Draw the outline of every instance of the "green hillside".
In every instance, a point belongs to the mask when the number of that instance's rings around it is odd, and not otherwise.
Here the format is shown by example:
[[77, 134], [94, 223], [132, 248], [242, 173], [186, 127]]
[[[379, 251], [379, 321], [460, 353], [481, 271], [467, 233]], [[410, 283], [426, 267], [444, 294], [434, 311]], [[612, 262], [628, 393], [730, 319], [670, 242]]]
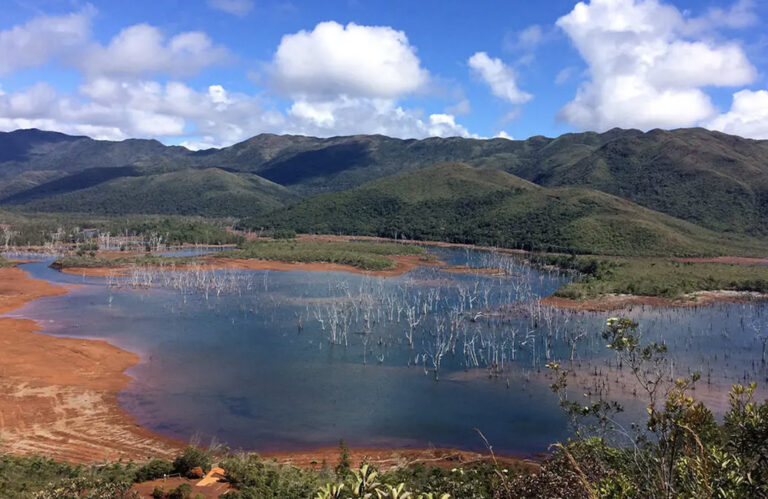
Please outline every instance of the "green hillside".
[[[255, 191], [265, 198], [257, 200], [244, 192], [255, 175], [280, 186], [297, 198], [353, 189], [372, 181], [419, 170], [440, 162], [462, 162], [473, 166], [510, 173], [544, 187], [578, 187], [598, 190], [722, 233], [768, 236], [768, 141], [750, 140], [702, 129], [658, 130], [649, 131], [613, 129], [604, 133], [571, 133], [555, 138], [536, 136], [526, 140], [438, 138], [404, 140], [375, 135], [324, 138], [263, 134], [226, 148], [193, 152], [178, 146], [169, 147], [151, 140], [100, 141], [34, 129], [0, 133], [0, 206], [21, 206], [24, 210], [88, 211], [103, 213], [143, 213], [150, 209], [168, 213], [211, 214], [231, 216], [253, 215], [273, 205], [272, 192], [257, 181]], [[162, 174], [177, 172], [175, 178], [217, 168], [234, 176], [220, 192], [234, 191], [234, 196], [223, 196], [221, 206], [210, 201], [217, 194], [198, 196], [200, 205], [183, 201], [179, 207], [176, 195], [170, 195], [167, 202], [156, 196], [144, 203], [132, 203], [132, 196], [122, 196], [122, 186], [154, 186]], [[83, 206], [79, 204], [74, 191], [83, 191]], [[166, 187], [156, 192], [174, 191], [174, 187]], [[156, 179], [126, 178], [134, 175]]]
[[571, 156], [575, 161], [567, 162], [560, 160], [549, 165], [541, 164], [523, 171], [509, 170], [547, 186], [580, 186], [593, 188], [637, 202], [647, 207], [718, 230], [728, 232], [762, 234], [768, 233], [768, 142], [750, 140], [700, 129], [669, 131], [655, 130], [645, 134], [622, 133], [582, 157]]
[[601, 192], [576, 188], [544, 188], [498, 170], [481, 169], [458, 163], [443, 163], [414, 172], [372, 182], [348, 191], [317, 196], [262, 217], [245, 221], [247, 227], [292, 229], [301, 232], [340, 233], [446, 241], [539, 250], [626, 255], [714, 255], [730, 252], [759, 254], [763, 248], [762, 242], [738, 237], [725, 238], [714, 232]]
[[226, 172], [220, 169], [186, 169], [157, 175], [125, 176], [84, 188], [34, 199], [14, 205], [18, 209], [43, 212], [71, 212], [113, 215], [144, 214], [201, 215], [216, 217], [235, 216], [252, 216], [278, 208], [294, 198], [285, 188], [251, 174]]

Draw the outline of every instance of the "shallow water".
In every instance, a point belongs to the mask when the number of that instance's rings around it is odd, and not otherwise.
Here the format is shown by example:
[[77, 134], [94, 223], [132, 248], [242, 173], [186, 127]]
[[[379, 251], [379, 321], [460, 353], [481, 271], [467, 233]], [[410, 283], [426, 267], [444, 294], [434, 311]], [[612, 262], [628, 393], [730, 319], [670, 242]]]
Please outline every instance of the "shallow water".
[[[264, 451], [332, 446], [342, 437], [352, 446], [422, 447], [428, 445], [474, 449], [485, 448], [474, 428], [481, 430], [499, 453], [524, 454], [546, 451], [549, 444], [568, 436], [567, 424], [547, 386], [527, 378], [545, 363], [547, 329], [555, 331], [549, 358], [562, 361], [571, 353], [562, 334], [569, 328], [583, 328], [589, 332], [577, 345], [577, 357], [584, 361], [609, 358], [598, 332], [606, 316], [566, 313], [533, 319], [522, 314], [496, 319], [461, 320], [461, 332], [476, 335], [479, 368], [465, 372], [468, 357], [460, 344], [444, 355], [436, 382], [428, 354], [435, 352], [435, 331], [467, 293], [475, 297], [471, 318], [479, 310], [492, 310], [527, 293], [548, 297], [566, 278], [513, 265], [513, 277], [500, 278], [450, 274], [425, 266], [393, 279], [332, 272], [220, 271], [217, 278], [232, 283], [221, 295], [192, 288], [182, 289], [155, 279], [152, 289], [108, 288], [105, 280], [61, 274], [41, 262], [23, 266], [35, 277], [57, 282], [83, 285], [66, 295], [36, 300], [15, 314], [40, 320], [46, 333], [106, 339], [115, 345], [140, 354], [142, 362], [128, 371], [135, 380], [119, 395], [120, 402], [144, 427], [185, 440], [196, 434], [226, 443], [231, 447]], [[750, 328], [753, 321], [765, 321], [766, 306], [725, 304], [684, 311], [634, 309], [629, 315], [640, 321], [646, 338], [666, 342], [675, 357], [675, 369], [683, 374], [692, 368], [729, 383], [760, 372], [760, 348]], [[360, 310], [350, 322], [346, 344], [330, 344], [329, 307], [333, 306], [351, 316], [350, 302], [365, 303], [376, 315], [367, 324]], [[431, 308], [417, 327], [412, 349], [406, 340], [407, 321], [388, 320], [388, 310], [395, 299], [402, 303], [428, 303]], [[433, 249], [449, 265], [465, 264], [479, 266], [495, 262], [481, 251]], [[490, 378], [484, 369], [492, 362], [494, 344], [506, 368], [498, 377]], [[642, 407], [630, 403], [628, 413], [642, 415]]]

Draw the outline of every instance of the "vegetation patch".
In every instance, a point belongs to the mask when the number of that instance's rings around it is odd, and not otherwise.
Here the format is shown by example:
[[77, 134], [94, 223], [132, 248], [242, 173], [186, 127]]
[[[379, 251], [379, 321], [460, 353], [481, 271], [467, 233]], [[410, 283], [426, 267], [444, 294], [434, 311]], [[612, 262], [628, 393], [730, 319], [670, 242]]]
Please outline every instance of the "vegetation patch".
[[355, 241], [335, 242], [280, 240], [274, 241], [258, 241], [246, 243], [236, 249], [218, 253], [221, 258], [229, 258], [256, 259], [304, 263], [328, 263], [350, 265], [365, 270], [379, 271], [392, 269], [396, 266], [396, 262], [388, 257], [402, 255], [426, 255], [426, 250], [419, 246], [402, 244]]
[[573, 270], [582, 275], [577, 281], [564, 285], [555, 292], [555, 296], [573, 299], [586, 299], [608, 294], [623, 294], [677, 298], [683, 295], [700, 291], [714, 291], [723, 290], [768, 293], [768, 266], [683, 262], [665, 259], [540, 255], [532, 258], [533, 263], [557, 266], [562, 269]]
[[190, 257], [174, 257], [158, 256], [150, 254], [144, 255], [129, 255], [124, 257], [114, 258], [102, 258], [97, 256], [81, 255], [72, 255], [59, 258], [50, 266], [58, 269], [69, 268], [114, 268], [131, 266], [148, 267], [166, 267], [192, 264], [201, 262], [200, 258]]
[[445, 163], [424, 168], [418, 171], [377, 180], [346, 191], [319, 195], [265, 215], [240, 221], [240, 226], [249, 230], [292, 230], [300, 233], [347, 234], [471, 244], [538, 251], [631, 256], [691, 256], [742, 255], [762, 255], [766, 246], [763, 241], [739, 235], [725, 235], [646, 208], [602, 192], [574, 187], [546, 188], [501, 171], [473, 167], [465, 164]]

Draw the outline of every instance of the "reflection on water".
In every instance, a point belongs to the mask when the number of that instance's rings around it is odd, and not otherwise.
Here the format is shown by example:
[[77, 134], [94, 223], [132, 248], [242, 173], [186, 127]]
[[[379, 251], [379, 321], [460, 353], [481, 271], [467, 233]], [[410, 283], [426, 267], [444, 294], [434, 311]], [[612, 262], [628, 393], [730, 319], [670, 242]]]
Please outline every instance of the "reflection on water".
[[[235, 448], [270, 450], [334, 445], [341, 437], [354, 446], [453, 446], [479, 450], [484, 446], [474, 429], [481, 429], [497, 451], [521, 454], [546, 451], [548, 443], [567, 437], [566, 422], [547, 386], [531, 378], [549, 360], [567, 361], [572, 353], [577, 362], [597, 364], [610, 357], [599, 334], [604, 316], [559, 311], [537, 306], [531, 297], [550, 295], [565, 278], [530, 269], [509, 258], [482, 252], [438, 249], [439, 256], [449, 264], [504, 268], [513, 278], [450, 274], [426, 266], [394, 279], [333, 272], [224, 271], [183, 277], [168, 272], [135, 281], [153, 283], [150, 289], [131, 288], [129, 276], [121, 282], [62, 274], [39, 262], [24, 266], [36, 277], [58, 282], [84, 284], [67, 295], [36, 300], [18, 313], [43, 321], [44, 328], [52, 334], [104, 338], [123, 348], [140, 353], [142, 362], [128, 371], [136, 379], [120, 396], [121, 403], [143, 426], [184, 440], [196, 433], [217, 438]], [[706, 381], [735, 382], [746, 377], [762, 382], [766, 378], [754, 329], [764, 322], [765, 306], [724, 304], [706, 308], [676, 310], [635, 308], [629, 314], [641, 322], [644, 337], [667, 343], [680, 373], [698, 369]], [[639, 403], [630, 404], [631, 414], [643, 416]]]

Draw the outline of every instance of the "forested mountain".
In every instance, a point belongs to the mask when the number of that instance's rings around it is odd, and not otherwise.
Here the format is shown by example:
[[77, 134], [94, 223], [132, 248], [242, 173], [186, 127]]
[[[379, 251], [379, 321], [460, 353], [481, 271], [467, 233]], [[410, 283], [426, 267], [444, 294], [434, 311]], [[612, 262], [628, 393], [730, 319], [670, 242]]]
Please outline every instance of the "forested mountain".
[[337, 233], [445, 241], [537, 250], [629, 255], [676, 255], [723, 254], [738, 247], [740, 252], [759, 252], [760, 244], [750, 239], [737, 237], [728, 238], [718, 233], [646, 208], [620, 198], [594, 190], [570, 187], [546, 188], [501, 171], [478, 168], [459, 163], [443, 163], [409, 173], [374, 181], [346, 191], [315, 196], [263, 217], [242, 221], [250, 229], [271, 228], [320, 233]]
[[[579, 187], [593, 191], [560, 190], [570, 196], [579, 191], [591, 199], [607, 199], [594, 191], [601, 191], [719, 232], [768, 236], [768, 141], [750, 140], [700, 129], [638, 131], [614, 129], [604, 133], [572, 133], [555, 138], [533, 137], [526, 140], [441, 138], [403, 140], [380, 136], [359, 136], [320, 138], [263, 134], [226, 148], [193, 152], [178, 146], [165, 146], [154, 140], [101, 141], [36, 130], [0, 133], [0, 204], [6, 208], [34, 211], [73, 211], [111, 214], [134, 213], [177, 213], [216, 216], [258, 216], [302, 198], [364, 186], [369, 195], [379, 188], [385, 196], [390, 184], [370, 181], [416, 171], [442, 162], [460, 162], [474, 167], [472, 175], [489, 170], [509, 173], [543, 187]], [[470, 182], [466, 174], [458, 182]]]
[[[104, 179], [104, 171], [118, 171], [124, 173], [112, 179], [106, 178], [103, 182], [93, 181], [94, 169], [60, 179], [8, 198], [26, 211], [45, 212], [70, 212], [115, 215], [140, 214], [201, 215], [216, 217], [245, 217], [265, 213], [298, 199], [283, 187], [255, 175], [247, 173], [232, 173], [216, 168], [194, 169], [183, 169], [161, 174], [140, 175], [137, 169], [130, 167], [99, 169], [99, 179]], [[86, 173], [90, 176], [80, 189], [61, 189], [46, 196], [36, 195], [41, 191], [48, 191], [65, 184], [69, 187], [73, 178], [84, 179]], [[24, 198], [34, 192], [34, 197]]]

